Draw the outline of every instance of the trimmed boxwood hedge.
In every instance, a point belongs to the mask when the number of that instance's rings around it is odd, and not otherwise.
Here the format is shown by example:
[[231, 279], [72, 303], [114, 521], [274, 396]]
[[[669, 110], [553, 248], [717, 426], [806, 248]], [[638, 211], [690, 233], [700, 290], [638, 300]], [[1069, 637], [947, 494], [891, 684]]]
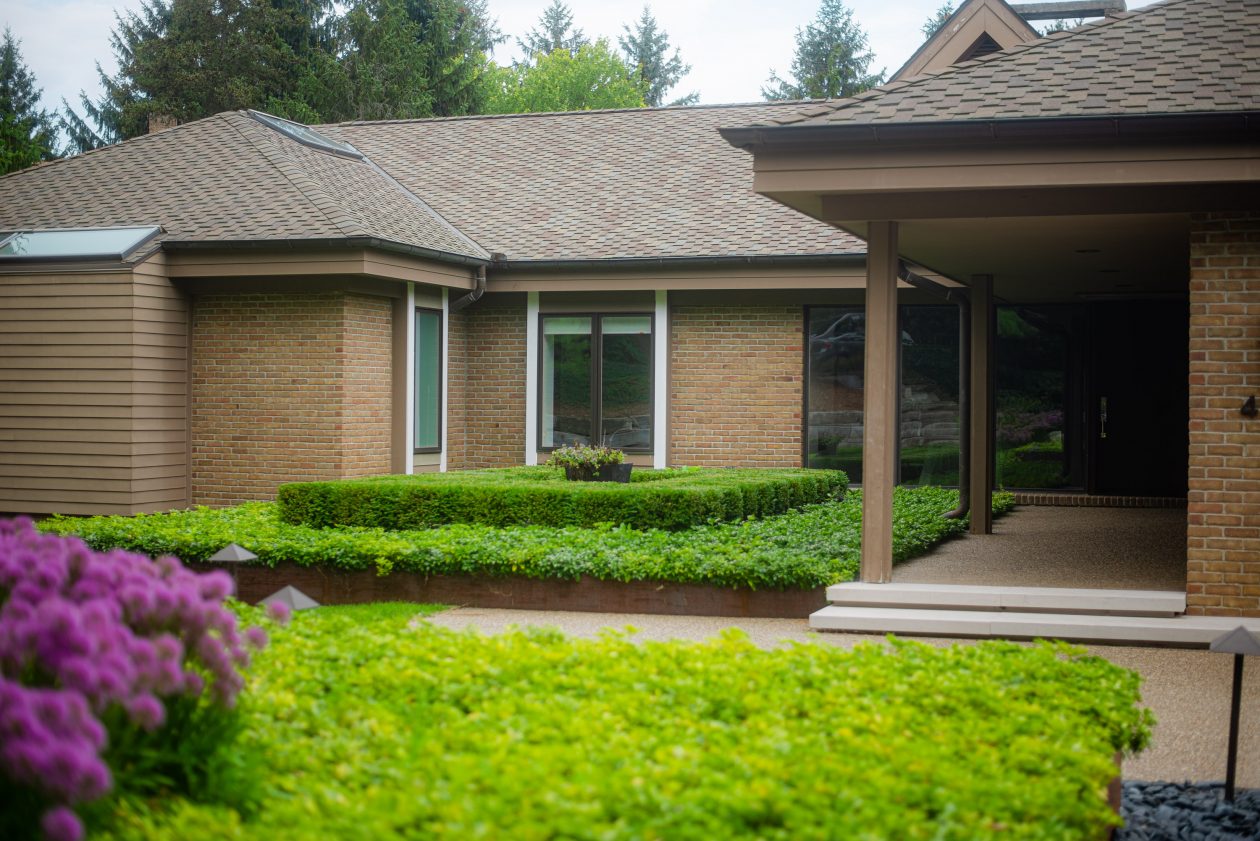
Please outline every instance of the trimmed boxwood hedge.
[[702, 841], [717, 839], [877, 839], [959, 841], [1102, 839], [1119, 820], [1106, 802], [1115, 751], [1140, 751], [1149, 741], [1152, 715], [1139, 707], [1139, 676], [1068, 645], [991, 642], [945, 647], [898, 641], [848, 650], [812, 643], [761, 651], [735, 630], [709, 642], [642, 642], [613, 631], [596, 640], [572, 639], [547, 630], [517, 630], [494, 636], [452, 632], [404, 615], [376, 619], [369, 609], [322, 608], [297, 615], [259, 656], [241, 707], [247, 727], [238, 760], [256, 783], [252, 810], [176, 797], [119, 802], [92, 837], [133, 841], [201, 838], [306, 839], [576, 839]]
[[602, 522], [637, 528], [686, 529], [708, 522], [772, 516], [808, 504], [821, 502], [843, 495], [848, 479], [841, 471], [790, 469], [722, 469], [686, 468], [657, 471], [636, 471], [628, 484], [570, 481], [557, 468], [525, 467], [281, 485], [277, 497], [282, 521], [315, 527], [348, 526], [394, 529], [418, 529], [454, 523], [482, 524], [499, 527], [521, 525], [589, 527]]
[[[81, 536], [94, 549], [124, 548], [152, 555], [172, 554], [190, 562], [200, 562], [232, 542], [257, 554], [261, 563], [272, 566], [284, 562], [344, 569], [374, 569], [383, 575], [395, 570], [429, 574], [519, 575], [539, 579], [577, 579], [584, 575], [611, 581], [661, 581], [756, 589], [814, 588], [852, 579], [860, 567], [861, 491], [850, 491], [843, 500], [814, 505], [770, 518], [707, 525], [679, 532], [605, 526], [593, 529], [516, 526], [503, 528], [464, 524], [406, 531], [344, 527], [322, 529], [282, 523], [271, 503], [250, 503], [227, 509], [200, 509], [151, 515], [49, 518], [38, 525], [44, 531]], [[958, 505], [957, 491], [927, 487], [897, 489], [894, 496], [893, 545], [896, 562], [915, 557], [966, 528], [967, 520], [946, 520], [940, 515]], [[1013, 495], [996, 494], [993, 508], [996, 515], [1013, 508]]]

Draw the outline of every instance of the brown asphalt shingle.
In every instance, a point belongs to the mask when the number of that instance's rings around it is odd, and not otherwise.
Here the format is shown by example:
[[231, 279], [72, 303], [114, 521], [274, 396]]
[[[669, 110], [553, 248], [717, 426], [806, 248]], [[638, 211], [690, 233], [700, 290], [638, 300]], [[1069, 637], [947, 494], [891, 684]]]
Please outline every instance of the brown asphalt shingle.
[[980, 59], [881, 87], [849, 99], [817, 104], [764, 121], [760, 125], [814, 125], [1035, 118], [1180, 114], [1254, 110], [1260, 108], [1260, 0], [1170, 0], [1025, 44]]
[[199, 241], [256, 241], [374, 237], [460, 256], [487, 258], [487, 254], [408, 192], [366, 162], [321, 152], [295, 142], [242, 113], [225, 113], [131, 141], [0, 177], [0, 230], [37, 228], [159, 224], [165, 229], [164, 240]]
[[752, 159], [720, 139], [718, 126], [763, 120], [799, 109], [799, 102], [747, 105], [623, 110], [347, 124], [318, 127], [321, 132], [353, 144], [488, 251], [504, 253], [511, 261], [800, 255], [863, 254], [866, 246], [859, 240], [752, 192]]

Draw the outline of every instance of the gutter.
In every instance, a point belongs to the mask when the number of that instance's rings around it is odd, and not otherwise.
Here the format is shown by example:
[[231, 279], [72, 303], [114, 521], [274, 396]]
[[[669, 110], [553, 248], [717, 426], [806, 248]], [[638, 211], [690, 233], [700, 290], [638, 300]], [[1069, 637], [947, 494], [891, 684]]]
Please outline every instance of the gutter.
[[491, 264], [491, 259], [472, 256], [405, 244], [370, 236], [352, 236], [333, 238], [292, 238], [261, 240], [163, 240], [162, 249], [169, 253], [188, 253], [234, 250], [274, 251], [279, 250], [306, 251], [354, 249], [374, 249], [443, 262], [476, 267], [484, 267]]
[[724, 255], [673, 258], [669, 257], [556, 260], [496, 260], [493, 265], [495, 269], [522, 272], [567, 270], [580, 271], [606, 269], [648, 269], [673, 267], [702, 268], [706, 267], [721, 268], [749, 266], [808, 266], [865, 265], [866, 256], [865, 252], [852, 254], [754, 255], [746, 256]]
[[850, 121], [725, 128], [717, 130], [730, 145], [750, 151], [807, 147], [833, 147], [838, 144], [858, 146], [891, 143], [938, 146], [951, 142], [992, 142], [1046, 140], [1133, 140], [1175, 137], [1222, 142], [1231, 134], [1253, 140], [1260, 136], [1260, 111], [1235, 111], [1231, 112], [1198, 112], [1182, 114], [1148, 114], [1057, 117], [1020, 117], [1000, 119], [965, 119], [905, 122], [894, 121], [861, 123]]
[[943, 514], [945, 519], [960, 519], [968, 515], [970, 508], [970, 441], [971, 419], [970, 395], [971, 385], [971, 347], [970, 343], [971, 321], [971, 311], [969, 293], [964, 289], [944, 286], [911, 271], [904, 262], [899, 262], [898, 278], [914, 287], [934, 294], [958, 306], [960, 318], [959, 325], [960, 349], [959, 368], [959, 506]]

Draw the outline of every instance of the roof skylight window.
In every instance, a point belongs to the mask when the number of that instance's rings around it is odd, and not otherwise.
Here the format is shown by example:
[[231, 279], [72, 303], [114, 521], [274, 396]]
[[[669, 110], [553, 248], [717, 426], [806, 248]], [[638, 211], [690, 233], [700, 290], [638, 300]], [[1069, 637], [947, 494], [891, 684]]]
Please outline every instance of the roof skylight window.
[[0, 260], [29, 258], [34, 259], [83, 259], [87, 258], [108, 259], [121, 259], [162, 232], [159, 226], [84, 228], [8, 232], [0, 234]]
[[365, 156], [349, 143], [332, 139], [303, 124], [291, 121], [258, 111], [248, 110], [248, 114], [269, 127], [304, 145], [334, 154], [360, 159]]

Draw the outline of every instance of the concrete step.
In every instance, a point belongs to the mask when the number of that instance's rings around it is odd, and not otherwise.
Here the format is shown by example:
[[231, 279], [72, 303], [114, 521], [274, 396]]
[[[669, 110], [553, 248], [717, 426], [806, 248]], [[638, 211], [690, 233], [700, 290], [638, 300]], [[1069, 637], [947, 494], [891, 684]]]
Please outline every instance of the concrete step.
[[810, 615], [810, 628], [821, 631], [849, 632], [951, 637], [968, 637], [1022, 639], [1040, 638], [1128, 645], [1154, 645], [1188, 647], [1206, 647], [1211, 641], [1241, 625], [1260, 634], [1260, 618], [1184, 616], [1161, 617], [1040, 613], [1003, 611], [943, 610], [832, 605]]
[[905, 583], [874, 584], [852, 582], [830, 586], [827, 590], [828, 600], [837, 605], [873, 607], [935, 608], [966, 611], [1008, 611], [1169, 617], [1184, 613], [1186, 606], [1185, 592], [1178, 591], [1010, 587]]

